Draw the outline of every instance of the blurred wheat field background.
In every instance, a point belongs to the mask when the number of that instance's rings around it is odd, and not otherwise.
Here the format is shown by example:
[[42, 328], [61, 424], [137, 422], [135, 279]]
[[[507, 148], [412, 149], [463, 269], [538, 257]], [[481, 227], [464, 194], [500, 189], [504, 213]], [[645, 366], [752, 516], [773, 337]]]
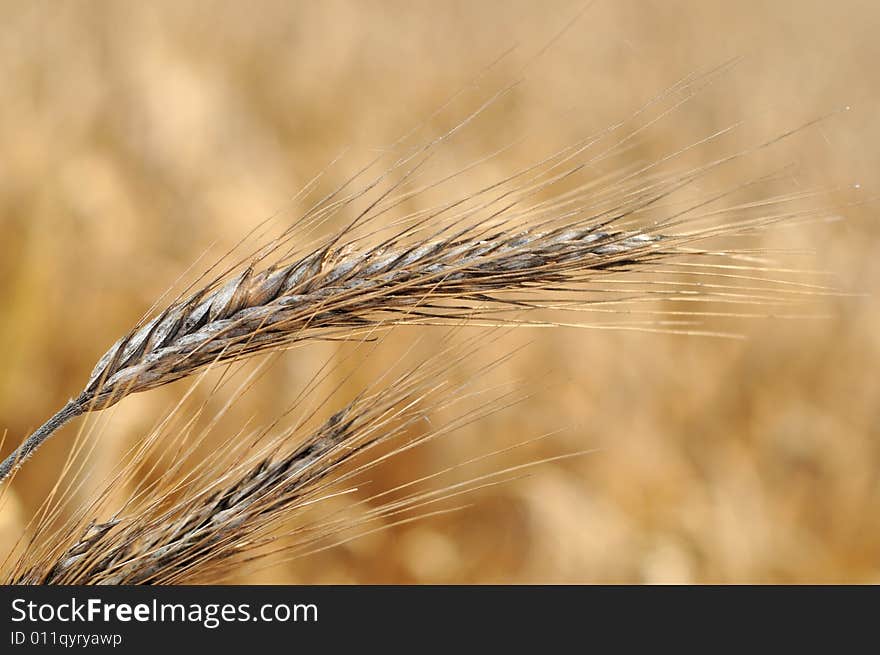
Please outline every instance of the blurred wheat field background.
[[[370, 484], [381, 490], [493, 449], [554, 432], [526, 449], [534, 459], [585, 449], [591, 454], [537, 467], [526, 477], [475, 492], [460, 511], [386, 529], [305, 558], [244, 569], [234, 582], [274, 583], [792, 582], [880, 582], [880, 390], [877, 383], [879, 265], [877, 202], [852, 203], [880, 190], [880, 82], [871, 69], [880, 58], [880, 9], [872, 2], [632, 2], [596, 2], [561, 39], [535, 59], [535, 55], [582, 8], [578, 2], [64, 2], [3, 3], [0, 54], [0, 429], [8, 430], [2, 456], [81, 388], [96, 360], [207, 248], [225, 251], [270, 214], [303, 211], [289, 199], [342, 151], [369, 156], [425, 121], [424, 139], [450, 128], [484, 98], [525, 71], [523, 85], [437, 152], [437, 170], [454, 170], [525, 135], [529, 142], [493, 159], [479, 175], [491, 179], [625, 117], [678, 79], [741, 55], [744, 59], [630, 150], [633, 160], [651, 160], [744, 118], [749, 144], [848, 105], [848, 110], [726, 174], [733, 183], [757, 163], [770, 168], [794, 162], [793, 182], [805, 189], [840, 187], [819, 200], [845, 220], [789, 227], [760, 237], [764, 246], [798, 252], [779, 261], [796, 268], [832, 272], [816, 279], [854, 293], [812, 298], [808, 320], [762, 318], [712, 323], [745, 336], [742, 340], [609, 330], [519, 330], [486, 339], [486, 360], [523, 348], [480, 382], [488, 386], [513, 380], [529, 397], [374, 471]], [[212, 435], [214, 448], [251, 417], [271, 422], [327, 359], [351, 353], [353, 345], [326, 341], [283, 353]], [[55, 482], [77, 431], [66, 427], [20, 471], [0, 510], [0, 549], [10, 547]], [[188, 388], [178, 383], [126, 399], [106, 416], [90, 465], [101, 478]], [[404, 352], [431, 353], [434, 328], [405, 328], [394, 332], [345, 382], [354, 394]], [[328, 188], [345, 180], [347, 159], [327, 171]], [[519, 47], [472, 86], [469, 82], [514, 44]], [[461, 88], [467, 89], [446, 115], [433, 113]], [[464, 361], [457, 374], [464, 381], [478, 369]], [[728, 153], [731, 142], [694, 158]]]

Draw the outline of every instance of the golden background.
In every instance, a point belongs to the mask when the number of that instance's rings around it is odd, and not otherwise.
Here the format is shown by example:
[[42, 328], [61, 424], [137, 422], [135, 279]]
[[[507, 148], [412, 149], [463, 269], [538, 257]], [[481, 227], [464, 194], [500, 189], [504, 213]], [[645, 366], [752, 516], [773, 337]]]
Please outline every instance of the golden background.
[[[670, 141], [681, 144], [743, 117], [766, 133], [781, 132], [849, 104], [852, 108], [782, 146], [803, 187], [861, 187], [863, 202], [840, 209], [845, 221], [789, 229], [785, 245], [813, 253], [796, 259], [799, 267], [832, 272], [835, 287], [857, 293], [817, 298], [810, 310], [827, 317], [794, 321], [755, 319], [736, 324], [746, 340], [569, 329], [511, 334], [491, 346], [497, 355], [531, 342], [493, 376], [518, 380], [532, 396], [376, 473], [374, 483], [383, 488], [485, 451], [558, 430], [559, 434], [527, 449], [531, 459], [594, 448], [587, 456], [536, 467], [529, 476], [478, 492], [462, 511], [388, 529], [308, 557], [237, 576], [236, 582], [371, 583], [646, 582], [880, 582], [880, 390], [877, 383], [880, 268], [876, 195], [880, 168], [879, 8], [875, 2], [597, 2], [538, 59], [533, 57], [583, 6], [576, 2], [3, 2], [0, 9], [0, 429], [9, 430], [2, 455], [78, 391], [99, 357], [207, 247], [230, 245], [279, 208], [343, 149], [369, 153], [409, 131], [511, 46], [518, 45], [460, 105], [469, 111], [503, 79], [526, 78], [509, 101], [443, 149], [444, 162], [453, 169], [528, 132], [533, 142], [564, 145], [625, 115], [682, 77], [742, 55], [744, 59], [702, 98], [669, 119]], [[22, 469], [0, 511], [2, 546], [16, 537], [55, 481], [76, 428], [67, 427]], [[96, 475], [109, 473], [120, 453], [142, 436], [187, 387], [179, 384], [126, 399], [114, 410], [90, 464]], [[286, 353], [235, 412], [272, 419], [322, 360], [344, 346], [323, 343]], [[490, 164], [490, 174], [509, 174], [515, 165], [502, 156]], [[364, 385], [382, 363], [362, 367], [352, 386]]]

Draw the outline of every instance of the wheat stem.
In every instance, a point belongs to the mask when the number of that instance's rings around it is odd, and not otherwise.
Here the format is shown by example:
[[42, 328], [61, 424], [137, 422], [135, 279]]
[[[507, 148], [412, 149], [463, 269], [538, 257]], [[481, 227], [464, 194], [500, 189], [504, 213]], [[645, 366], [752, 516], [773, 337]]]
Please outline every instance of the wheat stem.
[[45, 423], [28, 437], [22, 445], [7, 457], [0, 465], [0, 481], [4, 480], [22, 463], [45, 441], [49, 438], [59, 429], [72, 419], [82, 414], [86, 410], [77, 400], [71, 400]]

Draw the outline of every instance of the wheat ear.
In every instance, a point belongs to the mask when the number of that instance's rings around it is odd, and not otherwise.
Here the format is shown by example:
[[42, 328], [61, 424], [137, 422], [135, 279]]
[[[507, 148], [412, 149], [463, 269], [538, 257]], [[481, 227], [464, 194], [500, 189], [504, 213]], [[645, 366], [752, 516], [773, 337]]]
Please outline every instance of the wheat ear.
[[[258, 546], [272, 546], [280, 526], [300, 519], [294, 531], [286, 530], [294, 540], [280, 549], [301, 556], [342, 538], [344, 533], [415, 510], [421, 510], [509, 477], [510, 469], [429, 490], [418, 490], [418, 485], [450, 471], [441, 471], [373, 496], [359, 517], [337, 516], [325, 511], [320, 521], [303, 520], [303, 514], [339, 495], [367, 471], [403, 451], [414, 448], [494, 411], [515, 397], [506, 392], [470, 389], [471, 381], [455, 385], [448, 381], [450, 371], [465, 359], [472, 359], [485, 339], [475, 339], [469, 347], [444, 348], [400, 374], [389, 371], [311, 432], [296, 427], [254, 438], [230, 440], [229, 448], [197, 463], [195, 471], [185, 472], [174, 461], [163, 475], [162, 484], [143, 490], [125, 510], [114, 509], [109, 521], [92, 519], [110, 499], [118, 477], [107, 484], [87, 510], [50, 535], [50, 522], [40, 524], [33, 538], [6, 575], [10, 584], [179, 584], [222, 579], [241, 563], [260, 558]], [[466, 398], [479, 399], [479, 409], [458, 412], [458, 417], [440, 426], [424, 421], [435, 409], [455, 406]], [[158, 431], [147, 438], [149, 448], [165, 441]], [[126, 466], [129, 473], [143, 460], [143, 450]], [[394, 445], [390, 452], [374, 452], [380, 444]], [[496, 360], [479, 370], [483, 374], [504, 360]]]
[[[563, 291], [584, 292], [583, 284], [594, 282], [601, 273], [643, 270], [676, 256], [732, 255], [685, 247], [690, 243], [815, 213], [778, 209], [798, 196], [783, 196], [724, 210], [706, 208], [754, 181], [674, 209], [659, 203], [720, 167], [757, 149], [736, 152], [702, 166], [662, 175], [653, 169], [677, 156], [732, 129], [728, 128], [643, 167], [619, 170], [565, 189], [576, 177], [622, 150], [639, 128], [597, 154], [587, 155], [600, 137], [567, 147], [512, 175], [438, 207], [409, 215], [390, 226], [364, 234], [363, 229], [416, 195], [439, 186], [450, 177], [404, 193], [405, 185], [413, 183], [427, 160], [423, 148], [400, 159], [378, 177], [347, 196], [341, 195], [348, 182], [310, 209], [294, 226], [305, 232], [363, 201], [368, 203], [350, 224], [312, 248], [280, 250], [297, 236], [292, 227], [240, 265], [167, 308], [123, 337], [101, 358], [81, 393], [0, 464], [1, 482], [63, 424], [76, 415], [110, 406], [126, 396], [173, 382], [217, 362], [230, 361], [315, 338], [348, 338], [357, 333], [403, 323], [439, 323], [452, 320], [473, 320], [493, 308], [520, 311], [549, 306], [546, 300], [509, 298], [511, 290], [554, 294]], [[676, 231], [676, 227], [736, 215], [737, 210], [767, 212], [754, 218]], [[665, 299], [694, 300], [694, 289], [664, 291]], [[370, 245], [383, 231], [392, 235]], [[649, 228], [638, 227], [651, 217]]]

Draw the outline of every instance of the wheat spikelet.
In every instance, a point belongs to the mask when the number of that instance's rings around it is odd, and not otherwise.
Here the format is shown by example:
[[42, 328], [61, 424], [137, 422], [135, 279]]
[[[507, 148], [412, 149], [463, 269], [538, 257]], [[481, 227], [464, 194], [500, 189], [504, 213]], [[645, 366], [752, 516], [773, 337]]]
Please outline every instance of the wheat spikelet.
[[473, 316], [473, 310], [442, 305], [444, 299], [491, 301], [493, 292], [572, 281], [587, 273], [630, 264], [634, 256], [649, 262], [659, 238], [646, 235], [625, 235], [585, 228], [508, 236], [499, 232], [480, 239], [433, 241], [403, 250], [374, 250], [363, 253], [314, 253], [287, 267], [255, 273], [250, 269], [211, 294], [199, 294], [173, 307], [115, 345], [99, 362], [78, 403], [82, 405], [95, 401], [100, 406], [125, 394], [143, 391], [189, 375], [205, 365], [279, 347], [316, 336], [348, 333], [353, 329], [393, 323], [398, 316], [405, 321]]

